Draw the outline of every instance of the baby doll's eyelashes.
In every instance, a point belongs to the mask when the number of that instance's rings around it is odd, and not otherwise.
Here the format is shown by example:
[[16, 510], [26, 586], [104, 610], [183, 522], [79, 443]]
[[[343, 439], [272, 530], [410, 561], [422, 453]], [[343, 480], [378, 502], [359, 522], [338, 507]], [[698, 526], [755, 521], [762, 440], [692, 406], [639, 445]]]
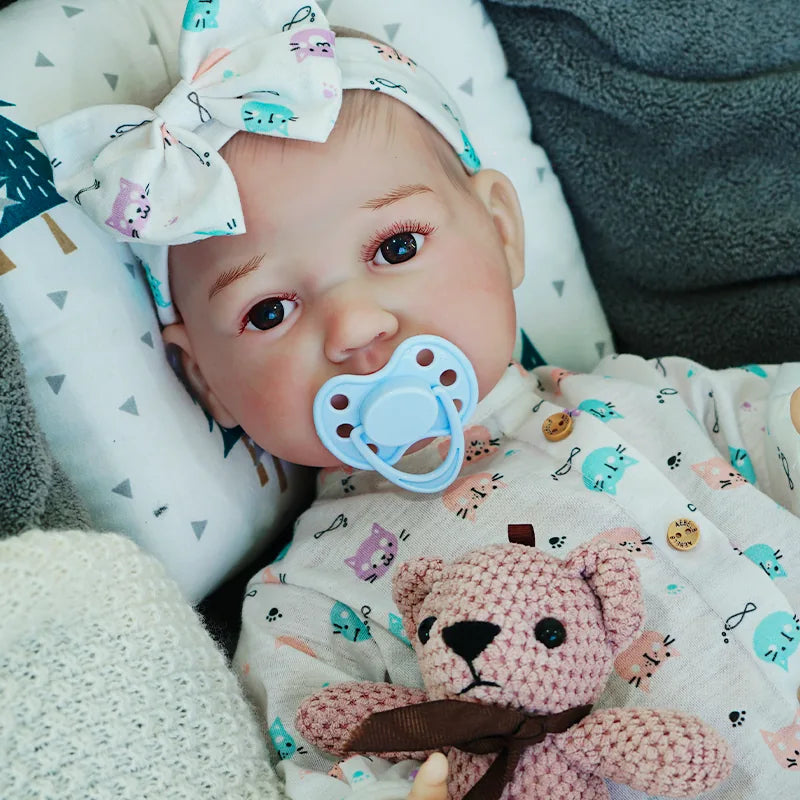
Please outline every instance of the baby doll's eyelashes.
[[242, 320], [240, 327], [240, 334], [246, 330], [266, 331], [278, 326], [295, 310], [297, 295], [293, 293], [288, 295], [267, 298], [253, 305]]
[[388, 228], [378, 231], [366, 245], [362, 248], [361, 257], [365, 263], [373, 262], [379, 265], [399, 264], [412, 259], [422, 247], [425, 237], [433, 233], [436, 228], [429, 224], [410, 220], [395, 223]]

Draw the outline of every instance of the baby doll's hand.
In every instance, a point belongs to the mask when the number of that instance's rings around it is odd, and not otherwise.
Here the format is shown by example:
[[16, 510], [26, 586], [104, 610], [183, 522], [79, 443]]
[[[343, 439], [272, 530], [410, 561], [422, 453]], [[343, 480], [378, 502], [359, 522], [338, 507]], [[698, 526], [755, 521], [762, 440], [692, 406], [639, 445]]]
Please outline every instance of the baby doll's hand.
[[448, 763], [446, 757], [441, 753], [433, 753], [421, 766], [414, 780], [411, 791], [408, 796], [408, 800], [447, 800], [447, 781]]

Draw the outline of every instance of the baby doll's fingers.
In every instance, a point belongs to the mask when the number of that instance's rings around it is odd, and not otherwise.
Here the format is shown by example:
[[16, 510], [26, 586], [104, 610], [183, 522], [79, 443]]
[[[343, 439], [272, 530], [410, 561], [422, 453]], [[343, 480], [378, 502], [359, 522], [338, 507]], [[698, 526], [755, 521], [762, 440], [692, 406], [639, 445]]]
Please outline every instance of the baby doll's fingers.
[[447, 783], [448, 763], [446, 757], [441, 753], [433, 753], [423, 764], [418, 771], [407, 800], [447, 800]]

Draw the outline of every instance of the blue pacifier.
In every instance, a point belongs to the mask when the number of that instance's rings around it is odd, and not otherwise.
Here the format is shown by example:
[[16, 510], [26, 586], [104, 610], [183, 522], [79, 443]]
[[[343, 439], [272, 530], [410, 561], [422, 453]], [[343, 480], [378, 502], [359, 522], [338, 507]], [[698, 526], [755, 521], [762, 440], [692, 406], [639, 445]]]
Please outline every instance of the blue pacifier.
[[[383, 369], [368, 375], [343, 374], [330, 379], [319, 390], [313, 403], [313, 416], [317, 434], [327, 449], [341, 461], [358, 469], [375, 470], [393, 483], [410, 491], [430, 493], [439, 491], [451, 483], [460, 470], [465, 451], [463, 425], [473, 412], [478, 400], [477, 378], [470, 362], [461, 350], [444, 338], [420, 334], [401, 342]], [[450, 448], [444, 461], [433, 471], [421, 474], [403, 472], [392, 467], [412, 444], [424, 438], [443, 435], [451, 436]]]

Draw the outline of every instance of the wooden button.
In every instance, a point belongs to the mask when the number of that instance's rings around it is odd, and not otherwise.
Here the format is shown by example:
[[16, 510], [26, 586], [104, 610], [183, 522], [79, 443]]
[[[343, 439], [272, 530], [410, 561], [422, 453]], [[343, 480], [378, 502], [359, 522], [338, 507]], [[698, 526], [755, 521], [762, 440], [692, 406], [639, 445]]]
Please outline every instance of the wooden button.
[[550, 415], [546, 418], [542, 425], [542, 430], [546, 438], [550, 441], [559, 441], [567, 437], [571, 432], [573, 425], [572, 417], [567, 412], [561, 412]]
[[685, 551], [693, 549], [699, 543], [700, 533], [699, 528], [693, 520], [686, 518], [673, 520], [670, 524], [667, 531], [667, 542], [675, 549], [681, 551]]

